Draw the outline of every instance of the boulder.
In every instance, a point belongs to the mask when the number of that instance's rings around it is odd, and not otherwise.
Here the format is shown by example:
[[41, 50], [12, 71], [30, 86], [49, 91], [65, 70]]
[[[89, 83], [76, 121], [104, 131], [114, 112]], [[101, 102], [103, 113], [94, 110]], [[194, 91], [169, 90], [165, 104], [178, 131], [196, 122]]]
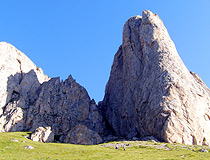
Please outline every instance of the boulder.
[[125, 24], [123, 30], [123, 41], [114, 58], [109, 79], [105, 91], [105, 95], [101, 107], [104, 112], [104, 117], [110, 127], [115, 135], [126, 137], [133, 134], [135, 130], [138, 137], [152, 136], [161, 141], [173, 143], [195, 144], [202, 145], [203, 141], [210, 143], [209, 133], [210, 135], [210, 91], [197, 74], [188, 71], [178, 54], [174, 44], [171, 39], [163, 23], [157, 15], [145, 9], [141, 16], [135, 16], [130, 18]]
[[38, 128], [31, 134], [30, 139], [37, 142], [42, 142], [46, 143], [45, 142], [47, 143], [54, 142], [54, 134], [51, 130], [51, 127], [45, 127], [47, 128], [41, 127]]
[[87, 128], [88, 127], [84, 125], [80, 125], [80, 124], [76, 126], [69, 132], [64, 141], [66, 143], [78, 144], [87, 145], [93, 145], [98, 144], [103, 142], [103, 140], [98, 133], [94, 131]]
[[26, 146], [25, 149], [34, 149], [34, 147], [30, 146]]

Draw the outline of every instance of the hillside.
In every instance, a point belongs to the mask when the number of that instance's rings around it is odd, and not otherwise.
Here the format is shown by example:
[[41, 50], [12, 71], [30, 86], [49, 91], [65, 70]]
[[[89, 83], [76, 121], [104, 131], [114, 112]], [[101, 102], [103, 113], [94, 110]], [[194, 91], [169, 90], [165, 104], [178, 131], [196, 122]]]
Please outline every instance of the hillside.
[[[44, 143], [34, 142], [24, 137], [24, 136], [29, 134], [25, 132], [11, 132], [9, 133], [0, 133], [0, 159], [15, 159], [19, 160], [20, 159], [24, 160], [25, 159], [29, 160], [36, 159], [50, 159], [54, 160], [65, 159], [90, 159], [88, 160], [99, 159], [145, 159], [143, 160], [170, 159], [210, 159], [210, 152], [202, 152], [205, 151], [210, 151], [210, 148], [205, 146], [193, 146], [178, 144], [172, 144], [151, 142], [141, 141], [125, 141], [113, 142], [95, 145], [76, 145], [70, 144], [48, 143]], [[122, 146], [118, 149], [115, 149], [115, 144], [119, 144], [118, 147], [122, 144], [126, 144], [125, 151]], [[31, 146], [35, 149], [25, 149], [26, 146]], [[13, 142], [17, 140], [19, 142]]]

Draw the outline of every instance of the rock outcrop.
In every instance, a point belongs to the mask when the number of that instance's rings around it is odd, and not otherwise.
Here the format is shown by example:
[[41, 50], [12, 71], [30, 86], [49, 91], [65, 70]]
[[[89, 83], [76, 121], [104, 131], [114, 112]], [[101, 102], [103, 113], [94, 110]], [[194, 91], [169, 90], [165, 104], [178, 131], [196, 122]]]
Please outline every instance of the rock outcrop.
[[123, 30], [123, 42], [115, 56], [110, 75], [109, 80], [106, 86], [105, 95], [103, 101], [96, 105], [94, 100], [91, 100], [86, 90], [73, 79], [71, 75], [63, 82], [58, 78], [49, 78], [25, 55], [10, 44], [2, 42], [0, 44], [0, 132], [21, 131], [36, 131], [30, 136], [33, 141], [50, 142], [56, 141], [67, 143], [92, 145], [120, 138], [137, 140], [141, 139], [189, 144], [210, 145], [210, 102], [210, 91], [197, 74], [188, 71], [178, 54], [174, 45], [163, 23], [157, 15], [149, 11], [145, 10], [141, 16], [131, 17], [125, 24]]
[[99, 135], [98, 133], [94, 131], [87, 128], [87, 126], [79, 124], [80, 125], [77, 125], [73, 128], [69, 132], [64, 141], [65, 142], [67, 143], [70, 142], [74, 144], [92, 145], [102, 143], [103, 141], [103, 140]]
[[64, 82], [59, 80], [59, 78], [53, 78], [47, 82], [43, 83], [38, 89], [36, 93], [38, 98], [35, 102], [32, 103], [33, 106], [29, 108], [27, 114], [26, 129], [32, 131], [41, 126], [46, 127], [51, 126], [53, 133], [57, 136], [59, 141], [69, 143], [73, 143], [72, 139], [66, 139], [67, 134], [76, 126], [80, 124], [85, 125], [88, 129], [101, 135], [104, 134], [105, 125], [102, 117], [99, 113], [98, 107], [96, 105], [94, 100], [90, 100], [90, 98], [87, 92], [84, 87], [80, 86], [70, 75]]
[[[0, 80], [1, 78], [0, 93], [1, 98], [0, 101], [0, 132], [23, 131], [36, 131], [32, 136], [32, 140], [40, 139], [44, 142], [49, 142], [44, 140], [46, 135], [43, 129], [50, 126], [57, 141], [69, 143], [74, 143], [76, 140], [66, 138], [72, 129], [79, 125], [85, 126], [86, 133], [82, 136], [87, 136], [88, 141], [81, 141], [82, 144], [94, 144], [103, 142], [100, 135], [104, 135], [105, 124], [97, 106], [94, 100], [91, 100], [86, 90], [81, 86], [70, 76], [64, 82], [57, 78], [53, 78], [51, 79], [44, 75], [42, 70], [36, 66], [28, 57], [11, 45], [2, 41], [0, 44]], [[81, 130], [74, 130], [74, 134], [77, 134]]]
[[202, 81], [198, 75], [188, 71], [178, 54], [174, 44], [170, 38], [168, 33], [158, 15], [146, 10], [142, 16], [131, 17], [125, 24], [123, 30], [123, 42], [115, 56], [111, 71], [109, 80], [106, 86], [105, 94], [101, 109], [102, 108], [104, 112], [104, 117], [112, 129], [115, 135], [129, 138], [138, 137], [152, 136], [162, 141], [189, 144], [197, 144], [201, 145], [205, 142], [210, 142], [210, 112], [210, 91]]
[[35, 98], [34, 96], [37, 89], [40, 85], [42, 83], [50, 79], [45, 75], [43, 73], [42, 69], [37, 67], [27, 56], [18, 50], [13, 46], [5, 42], [0, 42], [0, 83], [1, 81], [0, 90], [0, 132], [9, 131], [19, 131], [24, 130], [25, 109], [28, 108], [30, 101]]

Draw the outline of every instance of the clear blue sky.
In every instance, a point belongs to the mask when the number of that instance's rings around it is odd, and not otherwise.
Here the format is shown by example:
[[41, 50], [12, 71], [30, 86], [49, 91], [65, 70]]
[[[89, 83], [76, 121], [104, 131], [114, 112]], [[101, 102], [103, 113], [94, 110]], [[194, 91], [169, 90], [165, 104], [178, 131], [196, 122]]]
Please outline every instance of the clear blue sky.
[[0, 41], [5, 41], [11, 43], [28, 56], [36, 65], [44, 70], [44, 73], [51, 77], [55, 77], [59, 76], [65, 80], [70, 73], [76, 80], [76, 81], [86, 88], [91, 98], [99, 101], [103, 99], [105, 87], [110, 73], [111, 66], [114, 56], [122, 40], [122, 29], [125, 22], [129, 17], [136, 15], [141, 15], [143, 10], [148, 9], [160, 16], [168, 30], [171, 37], [175, 44], [180, 55], [188, 69], [198, 74], [210, 88], [210, 0], [147, 0], [107, 0], [105, 1], [93, 0], [7, 0], [0, 2], [0, 13], [1, 17], [0, 24]]

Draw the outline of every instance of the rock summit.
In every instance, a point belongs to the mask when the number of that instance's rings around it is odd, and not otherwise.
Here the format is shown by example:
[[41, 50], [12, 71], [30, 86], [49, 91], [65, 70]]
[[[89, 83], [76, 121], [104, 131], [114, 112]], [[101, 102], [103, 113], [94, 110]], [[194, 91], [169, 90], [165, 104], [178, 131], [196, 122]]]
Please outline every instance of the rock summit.
[[142, 16], [131, 17], [125, 24], [123, 30], [123, 42], [115, 56], [111, 71], [109, 80], [107, 84], [104, 99], [102, 105], [104, 116], [109, 123], [112, 129], [117, 136], [121, 136], [129, 138], [135, 136], [141, 137], [152, 136], [162, 141], [173, 143], [196, 144], [202, 145], [203, 143], [210, 142], [209, 136], [210, 134], [210, 91], [197, 74], [188, 71], [178, 54], [174, 44], [170, 38], [168, 33], [163, 23], [158, 15], [146, 10], [142, 12]]

